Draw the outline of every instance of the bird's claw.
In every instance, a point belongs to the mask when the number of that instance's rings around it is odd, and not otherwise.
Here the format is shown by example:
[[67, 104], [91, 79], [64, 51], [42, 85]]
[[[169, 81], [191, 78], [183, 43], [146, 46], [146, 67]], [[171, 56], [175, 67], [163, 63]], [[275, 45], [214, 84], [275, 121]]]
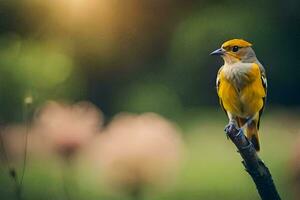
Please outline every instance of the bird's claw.
[[225, 129], [224, 130], [227, 137], [228, 140], [228, 134], [234, 132], [238, 131], [238, 129], [235, 123], [231, 122], [229, 122], [229, 124], [225, 126]]
[[225, 132], [229, 132], [234, 129], [237, 129], [235, 127], [237, 126], [232, 122], [228, 122], [230, 123], [226, 125], [224, 130]]

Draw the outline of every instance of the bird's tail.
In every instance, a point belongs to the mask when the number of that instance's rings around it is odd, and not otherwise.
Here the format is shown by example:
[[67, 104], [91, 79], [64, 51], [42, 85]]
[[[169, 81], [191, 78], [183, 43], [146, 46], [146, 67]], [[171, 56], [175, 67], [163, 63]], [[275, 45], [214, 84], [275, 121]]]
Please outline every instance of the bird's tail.
[[[258, 125], [257, 127], [258, 120], [254, 119], [253, 119], [250, 124], [249, 123], [246, 127], [246, 133], [247, 137], [251, 142], [256, 150], [257, 151], [261, 150], [260, 149], [260, 146], [258, 132]], [[238, 122], [239, 127], [245, 126], [243, 125], [248, 121], [245, 119], [240, 118], [239, 117]]]
[[260, 149], [260, 145], [259, 140], [257, 127], [255, 126], [256, 127], [252, 127], [248, 126], [247, 129], [247, 137], [251, 142], [256, 150], [257, 151], [261, 150]]

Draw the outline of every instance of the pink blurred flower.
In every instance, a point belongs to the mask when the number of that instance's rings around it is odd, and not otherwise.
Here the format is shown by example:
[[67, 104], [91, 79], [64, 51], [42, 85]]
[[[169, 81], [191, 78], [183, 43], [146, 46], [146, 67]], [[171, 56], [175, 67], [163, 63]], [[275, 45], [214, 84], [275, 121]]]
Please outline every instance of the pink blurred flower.
[[48, 142], [53, 148], [56, 151], [61, 155], [65, 157], [68, 157], [74, 154], [74, 152], [88, 142], [95, 134], [100, 133], [103, 122], [103, 117], [101, 112], [95, 106], [90, 103], [86, 102], [80, 102], [76, 104], [72, 105], [65, 104], [56, 102], [48, 102], [39, 110], [34, 120], [34, 124], [33, 128], [34, 132], [40, 133], [45, 139], [45, 143]]
[[96, 165], [100, 167], [106, 180], [112, 185], [126, 190], [131, 193], [136, 191], [147, 185], [160, 185], [169, 181], [174, 177], [179, 166], [182, 150], [182, 141], [179, 133], [175, 125], [157, 114], [148, 113], [143, 115], [120, 114], [116, 117], [113, 120], [90, 148], [88, 151], [92, 159], [96, 160]]
[[[16, 162], [18, 163], [24, 159], [25, 149], [26, 134], [28, 134], [28, 138], [27, 136], [28, 141], [27, 150], [31, 157], [36, 157], [40, 158], [42, 157], [49, 156], [50, 151], [49, 150], [49, 145], [43, 141], [42, 137], [40, 135], [36, 134], [35, 134], [31, 131], [30, 127], [26, 127], [25, 125], [20, 124], [16, 124], [14, 125], [9, 125], [4, 128], [1, 132], [1, 134], [3, 141], [4, 149], [4, 153], [2, 148], [1, 153], [3, 157], [7, 156], [9, 162]], [[5, 152], [6, 155], [4, 155]]]

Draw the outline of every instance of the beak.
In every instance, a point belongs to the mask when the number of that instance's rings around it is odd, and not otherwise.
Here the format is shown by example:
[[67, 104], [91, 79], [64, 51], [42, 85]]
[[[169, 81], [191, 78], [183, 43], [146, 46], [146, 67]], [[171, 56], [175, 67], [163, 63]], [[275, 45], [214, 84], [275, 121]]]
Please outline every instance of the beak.
[[220, 56], [225, 54], [225, 50], [223, 48], [219, 48], [221, 49], [218, 49], [214, 51], [211, 53], [209, 54], [211, 55], [215, 55]]

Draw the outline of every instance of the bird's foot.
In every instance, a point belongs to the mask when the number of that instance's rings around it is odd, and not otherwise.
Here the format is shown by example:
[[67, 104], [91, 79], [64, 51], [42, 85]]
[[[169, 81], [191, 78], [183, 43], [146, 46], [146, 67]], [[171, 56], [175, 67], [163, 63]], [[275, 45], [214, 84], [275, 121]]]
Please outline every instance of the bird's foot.
[[229, 122], [229, 124], [225, 126], [225, 129], [224, 130], [227, 137], [227, 140], [229, 136], [227, 135], [233, 132], [238, 132], [239, 131], [239, 127], [238, 129], [236, 125], [234, 122]]

